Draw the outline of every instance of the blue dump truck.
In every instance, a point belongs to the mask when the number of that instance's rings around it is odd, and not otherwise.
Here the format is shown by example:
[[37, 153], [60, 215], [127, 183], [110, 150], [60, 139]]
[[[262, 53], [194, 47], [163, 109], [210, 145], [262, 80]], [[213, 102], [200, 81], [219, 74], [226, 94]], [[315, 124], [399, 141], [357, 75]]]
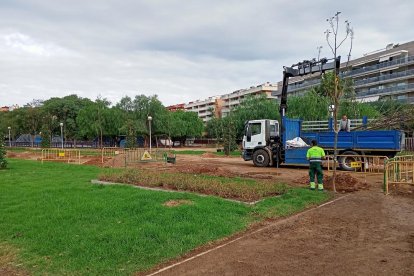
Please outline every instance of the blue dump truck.
[[[333, 154], [334, 148], [334, 131], [312, 132], [302, 132], [302, 125], [303, 121], [298, 119], [289, 119], [285, 117], [282, 121], [283, 128], [281, 131], [278, 120], [252, 120], [247, 122], [245, 126], [245, 131], [243, 139], [243, 159], [246, 161], [252, 160], [255, 165], [260, 167], [286, 165], [309, 165], [305, 155], [310, 146], [294, 147], [290, 146], [288, 142], [300, 137], [305, 143], [309, 145], [311, 140], [316, 140], [321, 147], [325, 150], [326, 154]], [[342, 169], [347, 170], [352, 170], [350, 163], [361, 160], [361, 155], [374, 155], [392, 157], [401, 150], [403, 141], [403, 132], [394, 130], [358, 130], [349, 132], [339, 132], [337, 147], [339, 155], [347, 155], [337, 158]]]
[[[282, 86], [282, 91], [280, 99], [280, 106], [279, 110], [281, 121], [265, 119], [261, 120], [253, 120], [246, 122], [243, 139], [243, 159], [246, 161], [253, 160], [254, 165], [262, 167], [285, 164], [288, 165], [308, 165], [306, 158], [306, 153], [309, 147], [303, 144], [299, 147], [290, 145], [289, 141], [300, 138], [309, 145], [311, 140], [316, 140], [321, 147], [325, 150], [326, 154], [333, 154], [335, 131], [334, 133], [331, 121], [329, 131], [319, 132], [306, 132], [302, 131], [302, 121], [297, 119], [290, 119], [286, 117], [287, 105], [288, 78], [293, 77], [302, 76], [318, 72], [322, 73], [327, 70], [339, 70], [340, 62], [340, 56], [333, 61], [329, 63], [327, 59], [322, 59], [318, 61], [312, 60], [306, 60], [290, 67], [284, 67]], [[402, 149], [403, 134], [401, 131], [389, 130], [357, 130], [349, 132], [339, 132], [337, 145], [338, 153], [345, 156], [340, 156], [338, 161], [342, 169], [347, 170], [352, 170], [351, 165], [352, 162], [361, 160], [361, 155], [376, 155], [392, 157]]]

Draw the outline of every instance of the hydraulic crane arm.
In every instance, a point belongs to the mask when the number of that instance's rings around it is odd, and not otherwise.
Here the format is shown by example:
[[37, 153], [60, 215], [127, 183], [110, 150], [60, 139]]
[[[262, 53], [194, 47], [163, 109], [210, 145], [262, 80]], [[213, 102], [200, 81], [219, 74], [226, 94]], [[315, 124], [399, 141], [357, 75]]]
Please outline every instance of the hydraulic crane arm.
[[280, 104], [279, 112], [280, 112], [281, 119], [286, 115], [287, 107], [287, 99], [288, 81], [290, 77], [302, 76], [318, 72], [322, 73], [326, 71], [326, 70], [330, 70], [335, 69], [336, 73], [338, 73], [340, 66], [340, 61], [341, 57], [339, 56], [334, 60], [328, 63], [328, 59], [324, 58], [318, 61], [314, 60], [308, 61], [310, 60], [305, 60], [296, 64], [295, 64], [290, 67], [284, 67], [282, 85], [282, 90]]

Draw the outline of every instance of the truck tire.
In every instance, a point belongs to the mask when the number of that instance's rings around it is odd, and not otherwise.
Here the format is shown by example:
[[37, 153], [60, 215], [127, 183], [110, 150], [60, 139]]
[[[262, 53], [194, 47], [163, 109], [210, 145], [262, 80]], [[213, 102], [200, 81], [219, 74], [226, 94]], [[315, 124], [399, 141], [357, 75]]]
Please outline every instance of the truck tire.
[[341, 169], [347, 171], [354, 171], [355, 169], [351, 167], [351, 162], [356, 162], [361, 161], [361, 158], [358, 153], [357, 153], [353, 151], [348, 151], [344, 152], [340, 155], [350, 155], [348, 156], [340, 156], [338, 159], [340, 166]]
[[260, 150], [256, 150], [253, 155], [253, 162], [255, 166], [260, 167], [265, 167], [269, 166], [270, 159], [268, 153], [263, 149], [258, 149]]

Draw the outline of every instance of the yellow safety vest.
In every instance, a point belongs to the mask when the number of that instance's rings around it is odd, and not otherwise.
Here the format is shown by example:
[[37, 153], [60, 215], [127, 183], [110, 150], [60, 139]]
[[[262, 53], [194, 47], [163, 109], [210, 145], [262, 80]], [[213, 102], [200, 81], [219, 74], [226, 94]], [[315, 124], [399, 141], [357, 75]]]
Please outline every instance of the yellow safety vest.
[[322, 157], [325, 157], [325, 153], [323, 149], [317, 146], [312, 146], [307, 152], [307, 160], [308, 158], [310, 162], [322, 162]]

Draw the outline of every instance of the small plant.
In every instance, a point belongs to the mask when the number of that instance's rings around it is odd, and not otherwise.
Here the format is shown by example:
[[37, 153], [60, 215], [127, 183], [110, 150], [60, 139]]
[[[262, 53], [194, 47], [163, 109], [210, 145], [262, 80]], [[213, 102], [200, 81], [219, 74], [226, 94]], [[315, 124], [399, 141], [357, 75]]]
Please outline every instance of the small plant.
[[7, 167], [6, 152], [4, 145], [4, 142], [2, 141], [0, 141], [0, 169], [3, 169]]

